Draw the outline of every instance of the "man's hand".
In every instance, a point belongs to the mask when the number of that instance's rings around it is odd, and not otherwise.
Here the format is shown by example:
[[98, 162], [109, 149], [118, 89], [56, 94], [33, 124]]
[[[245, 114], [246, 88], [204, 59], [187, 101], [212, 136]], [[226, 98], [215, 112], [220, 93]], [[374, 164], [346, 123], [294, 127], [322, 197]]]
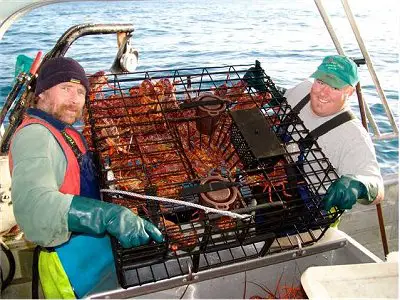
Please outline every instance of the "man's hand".
[[328, 189], [327, 193], [324, 198], [324, 208], [327, 212], [334, 206], [340, 209], [351, 209], [354, 204], [356, 203], [357, 199], [363, 197], [369, 192], [363, 183], [353, 178], [346, 176], [341, 176], [341, 177], [331, 184], [331, 185]]
[[163, 236], [156, 226], [134, 214], [128, 209], [122, 206], [93, 199], [78, 196], [74, 196], [68, 214], [68, 226], [70, 231], [75, 232], [79, 232], [91, 234], [102, 234], [106, 232], [115, 237], [120, 241], [121, 245], [125, 248], [135, 247], [149, 243], [151, 239], [157, 242], [163, 242]]

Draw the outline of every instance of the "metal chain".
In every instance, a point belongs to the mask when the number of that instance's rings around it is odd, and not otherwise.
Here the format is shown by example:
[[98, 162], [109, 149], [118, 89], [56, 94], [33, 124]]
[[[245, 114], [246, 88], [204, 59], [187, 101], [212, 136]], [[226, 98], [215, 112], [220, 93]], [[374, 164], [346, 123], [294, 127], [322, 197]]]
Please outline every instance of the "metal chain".
[[111, 193], [131, 196], [143, 199], [145, 200], [148, 199], [156, 201], [165, 202], [182, 205], [194, 207], [203, 210], [207, 213], [216, 213], [221, 215], [228, 216], [234, 218], [242, 219], [246, 218], [251, 217], [251, 215], [245, 214], [239, 214], [231, 212], [208, 207], [192, 203], [179, 200], [153, 196], [148, 195], [144, 195], [126, 191], [110, 189], [101, 189], [100, 192], [105, 193]]

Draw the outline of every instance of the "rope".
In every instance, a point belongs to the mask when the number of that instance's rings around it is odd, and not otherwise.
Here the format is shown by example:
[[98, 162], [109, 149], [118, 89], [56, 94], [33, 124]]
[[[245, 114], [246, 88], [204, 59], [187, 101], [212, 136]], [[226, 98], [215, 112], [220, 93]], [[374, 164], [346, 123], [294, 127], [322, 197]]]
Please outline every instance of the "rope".
[[153, 196], [147, 195], [143, 195], [131, 192], [119, 190], [107, 189], [101, 189], [100, 192], [105, 193], [110, 193], [126, 195], [136, 197], [144, 200], [148, 199], [156, 201], [165, 202], [181, 205], [189, 206], [194, 207], [198, 209], [204, 210], [207, 213], [216, 213], [221, 215], [228, 216], [234, 218], [242, 219], [246, 218], [251, 217], [251, 215], [243, 214], [239, 214], [231, 212], [208, 207], [192, 203], [179, 200]]

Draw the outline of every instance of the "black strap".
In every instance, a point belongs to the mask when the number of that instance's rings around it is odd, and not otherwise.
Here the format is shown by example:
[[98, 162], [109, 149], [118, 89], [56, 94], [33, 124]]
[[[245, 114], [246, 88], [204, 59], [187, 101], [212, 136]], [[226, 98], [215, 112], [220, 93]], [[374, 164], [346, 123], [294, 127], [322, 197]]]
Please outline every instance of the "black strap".
[[299, 101], [291, 110], [287, 116], [283, 119], [283, 125], [281, 130], [285, 132], [286, 132], [289, 125], [294, 122], [296, 117], [298, 117], [300, 110], [309, 102], [310, 98], [310, 94], [307, 94], [304, 98]]
[[[325, 134], [331, 130], [350, 120], [355, 119], [355, 117], [353, 113], [349, 111], [345, 111], [324, 123], [319, 126], [312, 131], [304, 138], [302, 138], [300, 142], [303, 149], [310, 148], [313, 142], [317, 140], [321, 136]], [[297, 103], [292, 110], [292, 113], [298, 115], [308, 102], [309, 102], [310, 98], [310, 94], [307, 94], [304, 98]]]
[[32, 295], [32, 299], [39, 299], [39, 275], [38, 266], [39, 256], [42, 249], [41, 246], [36, 246], [34, 250], [33, 256], [32, 267], [32, 284], [31, 289]]
[[6, 278], [3, 278], [3, 271], [1, 267], [0, 265], [1, 288], [1, 292], [2, 292], [10, 285], [13, 280], [15, 275], [16, 267], [15, 259], [12, 252], [9, 248], [2, 244], [1, 243], [1, 248], [2, 252], [6, 255], [8, 261], [9, 269]]
[[310, 94], [307, 94], [303, 99], [298, 102], [292, 110], [292, 113], [299, 114], [299, 113], [305, 105], [309, 102], [310, 98]]
[[321, 136], [325, 134], [331, 130], [351, 120], [356, 118], [354, 114], [349, 111], [345, 111], [340, 114], [322, 124], [309, 133], [305, 138], [301, 140], [302, 145], [305, 149], [311, 147], [312, 143], [318, 139]]
[[76, 143], [70, 135], [68, 135], [64, 130], [60, 132], [64, 138], [64, 139], [69, 145], [74, 154], [77, 159], [79, 164], [81, 163], [82, 158], [83, 154], [81, 150], [79, 148]]

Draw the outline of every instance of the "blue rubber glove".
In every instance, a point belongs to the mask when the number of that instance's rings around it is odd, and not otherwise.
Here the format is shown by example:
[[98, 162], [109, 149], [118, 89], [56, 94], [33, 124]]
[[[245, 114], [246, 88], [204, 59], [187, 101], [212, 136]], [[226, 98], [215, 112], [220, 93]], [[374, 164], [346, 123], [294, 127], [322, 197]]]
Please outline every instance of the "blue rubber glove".
[[324, 198], [324, 208], [327, 212], [334, 206], [340, 209], [351, 209], [356, 202], [358, 198], [364, 198], [368, 197], [368, 190], [366, 186], [362, 182], [358, 180], [353, 177], [345, 176], [341, 176], [341, 177], [331, 184], [331, 185], [328, 189], [327, 193]]
[[98, 235], [107, 232], [118, 239], [124, 248], [135, 247], [149, 243], [151, 239], [157, 242], [163, 242], [163, 236], [156, 226], [136, 215], [127, 208], [122, 206], [93, 199], [79, 196], [74, 196], [71, 203], [70, 209], [68, 213], [68, 223], [69, 231], [85, 233]]

